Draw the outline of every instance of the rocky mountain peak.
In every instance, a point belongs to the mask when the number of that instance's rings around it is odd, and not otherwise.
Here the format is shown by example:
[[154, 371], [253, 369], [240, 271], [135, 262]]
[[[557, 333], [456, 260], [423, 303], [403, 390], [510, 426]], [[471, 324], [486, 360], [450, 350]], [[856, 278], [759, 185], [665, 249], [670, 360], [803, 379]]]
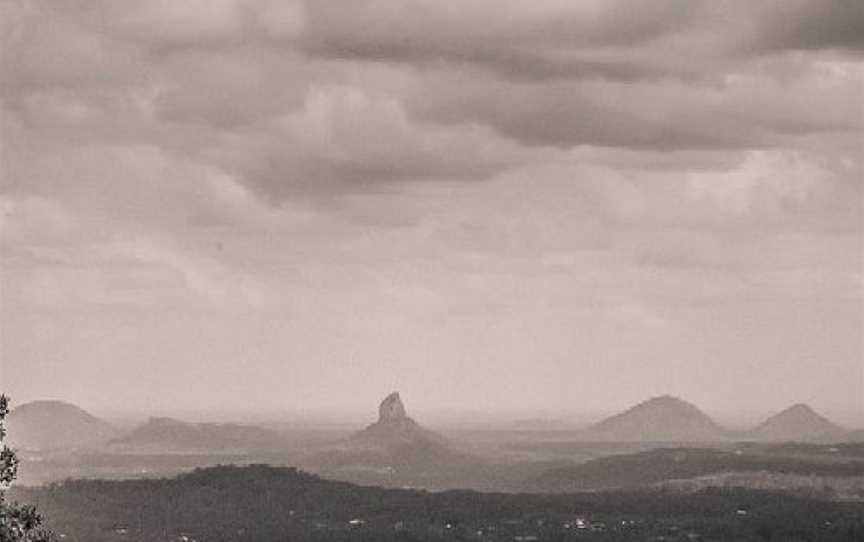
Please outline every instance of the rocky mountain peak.
[[386, 397], [381, 403], [379, 407], [379, 414], [378, 423], [384, 423], [399, 420], [407, 418], [406, 410], [398, 392], [393, 392]]
[[367, 451], [374, 450], [392, 455], [391, 460], [396, 461], [395, 457], [407, 454], [411, 456], [444, 453], [448, 445], [446, 439], [436, 433], [423, 428], [417, 422], [407, 415], [405, 407], [398, 392], [392, 392], [380, 403], [378, 420], [351, 436], [347, 441], [350, 447]]

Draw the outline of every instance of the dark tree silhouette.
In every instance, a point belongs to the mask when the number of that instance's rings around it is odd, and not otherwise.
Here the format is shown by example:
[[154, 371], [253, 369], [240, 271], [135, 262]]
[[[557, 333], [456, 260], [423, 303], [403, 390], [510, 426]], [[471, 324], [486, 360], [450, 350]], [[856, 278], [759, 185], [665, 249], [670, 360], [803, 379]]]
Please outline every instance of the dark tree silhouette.
[[6, 500], [6, 491], [15, 479], [19, 462], [15, 452], [3, 443], [6, 436], [4, 421], [9, 411], [8, 407], [9, 401], [5, 395], [0, 395], [0, 444], [2, 448], [0, 452], [0, 542], [49, 542], [51, 537], [49, 532], [41, 528], [42, 518], [33, 506], [17, 504]]

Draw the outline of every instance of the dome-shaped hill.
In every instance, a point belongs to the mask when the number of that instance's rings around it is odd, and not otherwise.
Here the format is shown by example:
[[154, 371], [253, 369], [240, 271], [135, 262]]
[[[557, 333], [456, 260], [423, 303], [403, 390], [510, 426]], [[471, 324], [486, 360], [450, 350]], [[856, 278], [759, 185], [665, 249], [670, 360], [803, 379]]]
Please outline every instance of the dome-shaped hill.
[[752, 431], [750, 436], [758, 440], [779, 441], [806, 441], [843, 435], [844, 429], [817, 413], [808, 405], [798, 403], [770, 417]]
[[708, 416], [692, 404], [681, 399], [667, 395], [653, 398], [643, 402], [619, 414], [610, 417], [589, 428], [583, 436], [589, 439], [618, 441], [683, 442], [715, 441], [725, 439], [725, 431]]
[[114, 427], [73, 404], [54, 400], [40, 400], [23, 404], [13, 409], [8, 416], [7, 423], [10, 445], [17, 448], [35, 450], [48, 450], [81, 448], [101, 445], [117, 435], [117, 431]]

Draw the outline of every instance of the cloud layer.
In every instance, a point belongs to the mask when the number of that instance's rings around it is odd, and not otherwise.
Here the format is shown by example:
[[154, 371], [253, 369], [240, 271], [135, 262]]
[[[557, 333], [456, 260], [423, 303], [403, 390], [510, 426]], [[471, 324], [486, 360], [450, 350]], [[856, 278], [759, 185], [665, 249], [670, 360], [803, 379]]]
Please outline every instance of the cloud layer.
[[[28, 397], [55, 395], [99, 404], [97, 397], [142, 378], [131, 401], [144, 406], [158, 391], [175, 407], [208, 407], [207, 394], [182, 395], [186, 385], [205, 372], [229, 392], [239, 370], [278, 376], [299, 403], [309, 403], [361, 381], [369, 386], [339, 405], [371, 400], [390, 385], [416, 391], [428, 405], [457, 404], [465, 390], [486, 389], [488, 408], [500, 408], [515, 390], [532, 406], [577, 409], [562, 382], [578, 376], [604, 385], [580, 387], [586, 408], [614, 406], [604, 398], [612, 385], [621, 404], [651, 391], [681, 393], [724, 409], [739, 400], [754, 408], [772, 408], [794, 400], [816, 401], [842, 415], [864, 410], [862, 323], [862, 129], [864, 125], [864, 6], [853, 0], [501, 2], [365, 1], [50, 2], [35, 0], [3, 3], [0, 223], [2, 230], [2, 363], [13, 391]], [[755, 384], [730, 399], [750, 370], [759, 381], [782, 380], [784, 392], [766, 399]], [[262, 408], [285, 407], [283, 390], [256, 377]], [[458, 374], [462, 382], [424, 393], [429, 382], [449, 382]], [[184, 367], [178, 376], [139, 367]]]

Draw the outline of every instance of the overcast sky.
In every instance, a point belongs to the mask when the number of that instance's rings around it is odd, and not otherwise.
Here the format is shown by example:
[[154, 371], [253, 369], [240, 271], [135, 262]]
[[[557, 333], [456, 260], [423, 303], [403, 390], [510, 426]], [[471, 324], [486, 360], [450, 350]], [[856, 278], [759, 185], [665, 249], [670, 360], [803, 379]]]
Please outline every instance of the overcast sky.
[[862, 129], [864, 122], [864, 3], [857, 0], [644, 0], [312, 1], [152, 0], [144, 2], [7, 0], [2, 3], [2, 126], [0, 386], [18, 401], [58, 397], [98, 411], [282, 410], [300, 415], [316, 412], [373, 412], [383, 394], [398, 388], [412, 411], [575, 412], [618, 409], [653, 395], [671, 393], [714, 411], [775, 411], [800, 400], [839, 420], [864, 419], [864, 315], [862, 291]]

